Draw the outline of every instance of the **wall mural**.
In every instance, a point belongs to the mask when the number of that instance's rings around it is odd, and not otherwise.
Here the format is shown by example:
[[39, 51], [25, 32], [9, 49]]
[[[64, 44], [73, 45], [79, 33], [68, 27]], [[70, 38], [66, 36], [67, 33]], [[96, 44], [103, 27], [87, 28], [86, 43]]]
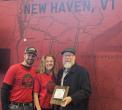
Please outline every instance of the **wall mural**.
[[90, 103], [89, 110], [118, 110], [122, 109], [122, 93], [121, 95], [122, 88], [122, 84], [121, 86], [122, 80], [121, 74], [122, 68], [121, 70], [122, 64], [122, 11], [121, 13], [122, 7], [122, 0], [1, 0], [0, 3], [0, 48], [11, 48], [11, 64], [13, 64], [22, 61], [24, 48], [28, 46], [35, 46], [38, 50], [38, 58], [35, 66], [38, 66], [41, 57], [46, 54], [50, 53], [55, 55], [57, 59], [57, 63], [60, 68], [61, 66], [61, 57], [60, 52], [66, 47], [72, 47], [76, 48], [77, 52], [77, 60], [80, 65], [85, 66], [89, 71], [91, 80], [92, 88], [92, 95], [90, 99]]

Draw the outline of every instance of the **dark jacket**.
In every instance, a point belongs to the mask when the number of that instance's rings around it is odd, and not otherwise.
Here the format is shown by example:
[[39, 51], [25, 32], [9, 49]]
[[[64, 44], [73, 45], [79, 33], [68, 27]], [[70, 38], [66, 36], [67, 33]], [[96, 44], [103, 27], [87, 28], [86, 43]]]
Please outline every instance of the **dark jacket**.
[[[89, 97], [91, 93], [91, 89], [90, 84], [88, 72], [87, 73], [86, 69], [76, 64], [74, 64], [71, 68], [67, 75], [65, 76], [63, 85], [65, 86], [69, 86], [70, 87], [69, 90], [68, 96], [71, 96], [72, 98], [72, 102], [64, 108], [62, 109], [65, 110], [87, 110], [88, 108], [88, 103]], [[65, 69], [61, 69], [58, 74], [57, 79], [57, 85], [60, 85], [62, 76], [63, 74], [63, 70]], [[58, 108], [59, 106], [57, 106], [57, 110], [59, 110], [59, 108]]]

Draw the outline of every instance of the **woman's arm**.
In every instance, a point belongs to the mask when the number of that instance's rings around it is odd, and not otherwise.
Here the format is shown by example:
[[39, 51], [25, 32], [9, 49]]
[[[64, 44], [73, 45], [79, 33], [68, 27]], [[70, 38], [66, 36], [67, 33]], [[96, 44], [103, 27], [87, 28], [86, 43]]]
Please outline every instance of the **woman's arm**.
[[34, 103], [36, 107], [37, 110], [41, 110], [40, 103], [39, 102], [38, 93], [35, 93], [34, 91]]

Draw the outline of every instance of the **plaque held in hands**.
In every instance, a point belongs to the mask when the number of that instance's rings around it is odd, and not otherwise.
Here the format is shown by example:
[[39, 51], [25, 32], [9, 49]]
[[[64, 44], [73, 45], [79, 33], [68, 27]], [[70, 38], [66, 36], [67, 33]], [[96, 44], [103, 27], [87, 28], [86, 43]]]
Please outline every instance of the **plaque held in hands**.
[[64, 98], [68, 95], [69, 87], [70, 86], [58, 86], [56, 85], [52, 95], [52, 97], [50, 101], [51, 104], [60, 105], [62, 105], [63, 101], [62, 102], [63, 98]]

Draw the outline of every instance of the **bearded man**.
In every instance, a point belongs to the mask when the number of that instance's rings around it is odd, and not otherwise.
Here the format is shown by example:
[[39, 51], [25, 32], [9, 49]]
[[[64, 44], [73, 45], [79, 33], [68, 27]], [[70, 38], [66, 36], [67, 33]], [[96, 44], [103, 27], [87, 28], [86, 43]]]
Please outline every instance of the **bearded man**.
[[59, 71], [57, 78], [57, 85], [64, 86], [69, 86], [69, 89], [68, 96], [63, 99], [63, 101], [64, 103], [60, 106], [55, 105], [55, 110], [88, 110], [88, 105], [89, 97], [91, 93], [91, 90], [89, 76], [87, 70], [76, 63], [76, 50], [73, 48], [67, 48], [65, 49], [61, 52], [63, 61], [63, 68], [60, 70]]
[[36, 74], [36, 70], [33, 66], [34, 63], [36, 59], [37, 55], [37, 50], [33, 47], [28, 47], [27, 49], [26, 47], [24, 54], [24, 58], [22, 62], [20, 63], [15, 64], [10, 66], [10, 67], [6, 73], [2, 84], [1, 93], [1, 98], [2, 110], [33, 110], [34, 106], [33, 101], [33, 87], [34, 81]]

